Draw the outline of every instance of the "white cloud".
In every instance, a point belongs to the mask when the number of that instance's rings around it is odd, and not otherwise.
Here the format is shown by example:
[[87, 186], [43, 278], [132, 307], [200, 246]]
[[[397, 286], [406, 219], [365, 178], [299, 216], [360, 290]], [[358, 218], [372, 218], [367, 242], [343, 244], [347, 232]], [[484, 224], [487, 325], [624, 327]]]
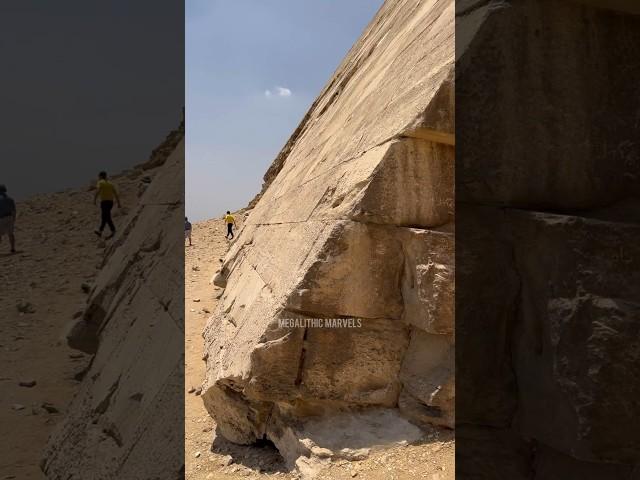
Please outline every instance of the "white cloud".
[[284, 97], [290, 97], [292, 94], [291, 90], [285, 87], [276, 86], [274, 90], [271, 90], [267, 89], [264, 93], [265, 97], [269, 98], [273, 96]]

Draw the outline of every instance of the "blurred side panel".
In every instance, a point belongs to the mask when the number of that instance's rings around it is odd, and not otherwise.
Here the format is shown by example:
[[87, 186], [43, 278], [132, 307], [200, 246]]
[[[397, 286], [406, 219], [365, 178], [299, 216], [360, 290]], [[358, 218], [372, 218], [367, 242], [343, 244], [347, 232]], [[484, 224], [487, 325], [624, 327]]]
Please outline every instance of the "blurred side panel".
[[457, 1], [456, 40], [456, 315], [456, 399], [457, 477], [463, 479], [551, 479], [570, 478], [617, 479], [636, 478], [640, 461], [640, 350], [638, 341], [640, 330], [640, 93], [640, 16], [636, 7], [619, 2], [552, 0], [488, 1]]

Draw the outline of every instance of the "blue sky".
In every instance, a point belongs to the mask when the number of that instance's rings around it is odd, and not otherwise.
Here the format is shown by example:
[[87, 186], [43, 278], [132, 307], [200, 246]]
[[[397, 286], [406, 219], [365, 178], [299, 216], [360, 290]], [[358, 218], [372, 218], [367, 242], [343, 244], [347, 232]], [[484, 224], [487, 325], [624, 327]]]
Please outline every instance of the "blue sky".
[[233, 210], [241, 208], [260, 190], [263, 175], [326, 82], [382, 4], [383, 0], [186, 0], [186, 68], [187, 154], [186, 187], [187, 214], [194, 220], [216, 217], [228, 209]]

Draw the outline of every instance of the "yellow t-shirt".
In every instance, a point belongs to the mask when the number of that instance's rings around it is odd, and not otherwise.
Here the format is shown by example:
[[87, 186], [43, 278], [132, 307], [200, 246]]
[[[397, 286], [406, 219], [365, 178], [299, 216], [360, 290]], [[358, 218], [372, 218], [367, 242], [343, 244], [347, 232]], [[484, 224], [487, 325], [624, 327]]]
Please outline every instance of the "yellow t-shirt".
[[98, 194], [101, 201], [115, 201], [115, 191], [116, 193], [115, 187], [112, 183], [107, 180], [102, 179], [98, 181], [97, 186]]
[[224, 219], [227, 224], [234, 223], [235, 223], [235, 219], [234, 219], [233, 215], [228, 214], [226, 215], [225, 215]]

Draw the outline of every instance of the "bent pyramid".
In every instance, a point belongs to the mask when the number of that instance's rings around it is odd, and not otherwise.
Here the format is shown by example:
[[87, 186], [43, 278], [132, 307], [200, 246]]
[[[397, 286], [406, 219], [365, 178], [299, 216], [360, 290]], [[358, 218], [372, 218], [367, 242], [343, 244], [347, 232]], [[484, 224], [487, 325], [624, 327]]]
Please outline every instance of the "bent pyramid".
[[[207, 369], [202, 398], [225, 438], [244, 445], [265, 438], [272, 440], [288, 461], [309, 454], [311, 434], [348, 415], [353, 429], [359, 429], [369, 417], [407, 423], [406, 432], [417, 429], [397, 414], [420, 426], [432, 424], [454, 426], [453, 259], [454, 184], [454, 0], [388, 0], [349, 53], [266, 174], [263, 190], [253, 203], [243, 231], [227, 255], [222, 270], [226, 286], [219, 307], [204, 331]], [[337, 319], [360, 323], [352, 328], [316, 328], [300, 319]]]

